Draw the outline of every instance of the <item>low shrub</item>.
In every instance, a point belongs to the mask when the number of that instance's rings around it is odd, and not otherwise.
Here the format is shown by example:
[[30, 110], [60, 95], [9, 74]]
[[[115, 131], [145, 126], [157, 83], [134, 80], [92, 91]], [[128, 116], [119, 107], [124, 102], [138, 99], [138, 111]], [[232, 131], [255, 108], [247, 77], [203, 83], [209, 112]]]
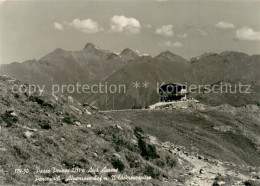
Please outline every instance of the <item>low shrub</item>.
[[176, 161], [174, 160], [169, 156], [168, 157], [167, 155], [166, 160], [167, 165], [171, 167], [171, 168], [175, 166], [176, 166]]
[[138, 127], [135, 127], [134, 132], [134, 133], [138, 140], [138, 146], [141, 152], [141, 156], [148, 160], [148, 159], [152, 158], [151, 159], [159, 158], [160, 157], [157, 153], [156, 151], [156, 147], [155, 146], [150, 144], [146, 144], [146, 143], [143, 139], [142, 135], [140, 135], [144, 132], [142, 128]]
[[244, 185], [247, 186], [253, 186], [254, 184], [252, 180], [248, 180], [244, 182]]
[[158, 179], [160, 174], [151, 166], [146, 166], [144, 172], [145, 175], [150, 176], [153, 178], [157, 178]]
[[39, 125], [41, 128], [46, 130], [51, 129], [51, 125], [46, 121], [41, 121], [39, 124]]
[[117, 159], [112, 159], [111, 164], [112, 164], [114, 168], [119, 169], [117, 170], [122, 171], [126, 168], [125, 167], [122, 161], [121, 161]]
[[53, 109], [55, 107], [53, 105], [47, 102], [46, 102], [42, 99], [36, 96], [30, 96], [29, 99], [29, 101], [35, 102], [44, 107], [45, 106]]
[[21, 157], [21, 158], [26, 160], [29, 159], [30, 155], [26, 152], [22, 150], [22, 149], [17, 146], [13, 146], [14, 151], [15, 149], [16, 155], [17, 155]]
[[130, 155], [127, 155], [125, 156], [127, 161], [128, 161], [130, 168], [136, 168], [140, 167], [140, 164], [137, 160], [136, 162], [137, 159], [138, 158]]
[[7, 123], [6, 127], [10, 127], [14, 125], [13, 124], [18, 122], [18, 117], [14, 116], [11, 116], [10, 113], [6, 113], [2, 115], [2, 120]]
[[63, 122], [67, 123], [68, 124], [73, 124], [72, 120], [70, 116], [67, 116], [63, 118]]
[[138, 145], [141, 152], [141, 156], [148, 160], [151, 158], [152, 159], [160, 158], [161, 157], [157, 154], [156, 150], [156, 147], [153, 145], [148, 144], [147, 146], [146, 142], [142, 139], [138, 139]]
[[159, 160], [157, 162], [156, 160], [156, 165], [159, 167], [164, 167], [165, 165], [165, 163], [163, 161]]
[[142, 106], [133, 106], [132, 109], [142, 109]]

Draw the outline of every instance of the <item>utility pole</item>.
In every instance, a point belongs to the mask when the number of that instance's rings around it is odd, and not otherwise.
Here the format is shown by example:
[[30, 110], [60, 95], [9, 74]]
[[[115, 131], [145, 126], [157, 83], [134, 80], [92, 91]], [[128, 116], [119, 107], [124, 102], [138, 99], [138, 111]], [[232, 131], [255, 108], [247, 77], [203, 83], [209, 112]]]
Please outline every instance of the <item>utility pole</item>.
[[114, 109], [114, 94], [113, 96], [113, 111]]
[[107, 100], [108, 98], [107, 97], [107, 93], [106, 96], [106, 110], [108, 110]]

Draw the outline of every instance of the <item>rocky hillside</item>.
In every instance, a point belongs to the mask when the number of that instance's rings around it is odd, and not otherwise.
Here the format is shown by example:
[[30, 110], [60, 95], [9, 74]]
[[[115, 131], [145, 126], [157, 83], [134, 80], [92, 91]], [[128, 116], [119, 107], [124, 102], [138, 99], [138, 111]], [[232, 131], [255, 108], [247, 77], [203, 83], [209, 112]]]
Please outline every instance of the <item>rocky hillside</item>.
[[[87, 97], [81, 97], [80, 99], [96, 105], [101, 109], [107, 110], [112, 109], [126, 109], [138, 107], [146, 107], [158, 101], [157, 86], [157, 82], [160, 86], [162, 83], [177, 82], [182, 83], [189, 82], [193, 81], [192, 75], [192, 71], [190, 67], [190, 62], [181, 57], [170, 52], [166, 51], [153, 58], [149, 56], [144, 56], [132, 62], [116, 72], [103, 81], [109, 84], [113, 84], [118, 85], [122, 84], [126, 85], [126, 94], [119, 93], [111, 94], [94, 94]], [[138, 82], [140, 87], [138, 88], [133, 86], [135, 82]], [[146, 81], [149, 87], [142, 87]]]
[[256, 69], [260, 70], [260, 55], [254, 55], [250, 56], [244, 53], [232, 51], [226, 51], [218, 54], [214, 53], [207, 53], [197, 57], [190, 59], [194, 75], [198, 78], [200, 84], [208, 84], [215, 83], [221, 81], [229, 81], [234, 82], [245, 81], [256, 84], [256, 85], [260, 85], [260, 78], [259, 73], [256, 72]]
[[[92, 103], [105, 110], [113, 109], [144, 108], [159, 101], [158, 95], [156, 92], [158, 88], [157, 84], [174, 82], [181, 83], [187, 83], [188, 87], [192, 84], [199, 85], [208, 85], [212, 87], [218, 84], [227, 83], [231, 85], [232, 92], [222, 93], [204, 93], [203, 89], [189, 95], [191, 97], [193, 97], [204, 103], [209, 104], [214, 106], [224, 104], [229, 104], [235, 106], [244, 106], [248, 104], [260, 104], [260, 77], [258, 72], [260, 68], [260, 55], [254, 55], [250, 56], [246, 54], [237, 52], [223, 52], [219, 54], [211, 53], [194, 58], [188, 61], [183, 58], [168, 51], [166, 51], [152, 58], [145, 57], [148, 59], [141, 61], [139, 58], [138, 62], [129, 64], [124, 67], [104, 80], [110, 84], [126, 84], [127, 88], [127, 94], [110, 94], [106, 95], [102, 94], [94, 94], [88, 97], [81, 97], [81, 99]], [[250, 94], [246, 94], [237, 91], [236, 94], [233, 94], [235, 87], [240, 83], [250, 86]], [[140, 88], [133, 87], [134, 82], [140, 82]], [[144, 82], [149, 82], [149, 88], [142, 88]]]
[[[179, 175], [185, 173], [176, 155], [174, 155], [157, 145], [150, 143], [148, 136], [144, 133], [142, 129], [134, 125], [130, 125], [126, 122], [121, 122], [114, 120], [111, 116], [98, 112], [97, 108], [86, 105], [82, 105], [75, 101], [72, 97], [66, 98], [62, 96], [53, 98], [46, 93], [44, 96], [34, 95], [28, 95], [28, 93], [13, 93], [10, 88], [15, 84], [23, 86], [20, 82], [8, 77], [0, 76], [0, 122], [1, 126], [0, 161], [0, 184], [39, 184], [54, 183], [61, 184], [84, 183], [104, 183], [102, 184], [116, 183], [124, 185], [136, 183], [136, 181], [127, 181], [119, 175], [133, 176], [141, 176], [149, 180], [137, 181], [139, 183], [158, 183], [164, 180], [173, 183], [182, 183], [186, 180]], [[112, 172], [104, 173], [98, 172], [73, 173], [69, 174], [63, 173], [37, 173], [37, 170], [58, 169], [70, 170], [75, 169], [88, 171], [92, 166], [94, 170], [104, 168], [117, 170], [117, 172]], [[86, 177], [93, 178], [107, 177], [108, 181], [83, 181], [77, 182], [68, 180], [69, 175], [76, 177]], [[19, 170], [27, 170], [24, 172], [19, 172]], [[58, 175], [59, 179], [55, 180]]]
[[[0, 185], [13, 184], [46, 184], [50, 183], [59, 184], [101, 184], [106, 185], [114, 183], [118, 185], [159, 185], [163, 183], [167, 185], [210, 185], [214, 184], [225, 185], [231, 185], [249, 183], [258, 183], [260, 168], [247, 166], [253, 159], [243, 166], [232, 163], [224, 163], [216, 159], [201, 156], [198, 152], [191, 153], [183, 146], [170, 142], [162, 143], [160, 139], [146, 133], [147, 126], [136, 118], [126, 117], [124, 113], [117, 113], [116, 117], [108, 113], [99, 112], [98, 109], [87, 104], [82, 105], [71, 97], [67, 98], [61, 95], [53, 97], [45, 93], [42, 97], [37, 94], [30, 95], [25, 91], [21, 93], [13, 93], [12, 86], [16, 84], [25, 90], [27, 86], [14, 79], [4, 76], [0, 76], [0, 122], [1, 126], [0, 149]], [[245, 147], [245, 154], [252, 153], [249, 147]], [[170, 122], [162, 120], [160, 124], [165, 125]], [[197, 130], [203, 130], [199, 124]], [[232, 131], [237, 129], [233, 128], [227, 128]], [[151, 120], [145, 124], [149, 125]], [[154, 113], [154, 117], [159, 113]], [[154, 129], [149, 132], [154, 133]]]

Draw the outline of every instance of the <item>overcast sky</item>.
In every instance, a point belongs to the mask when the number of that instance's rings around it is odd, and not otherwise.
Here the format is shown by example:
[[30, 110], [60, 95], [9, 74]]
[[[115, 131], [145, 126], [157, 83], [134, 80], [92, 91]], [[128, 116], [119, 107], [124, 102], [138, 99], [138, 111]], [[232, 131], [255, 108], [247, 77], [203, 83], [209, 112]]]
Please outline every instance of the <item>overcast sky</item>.
[[202, 1], [194, 0], [177, 1], [167, 0], [141, 0], [132, 1], [121, 0], [65, 1], [58, 0], [54, 1], [20, 1], [22, 0], [12, 1], [6, 0], [0, 4], [1, 18], [1, 48], [1, 63], [21, 62], [33, 58], [39, 59], [57, 48], [60, 48], [71, 51], [82, 49], [86, 43], [92, 42], [103, 49], [107, 49], [114, 52], [120, 52], [126, 47], [138, 50], [141, 54], [148, 54], [155, 55], [163, 51], [168, 50], [183, 57], [188, 58], [200, 55], [206, 52], [219, 52], [229, 50], [241, 51], [250, 54], [260, 54], [260, 1], [212, 1], [206, 0]]

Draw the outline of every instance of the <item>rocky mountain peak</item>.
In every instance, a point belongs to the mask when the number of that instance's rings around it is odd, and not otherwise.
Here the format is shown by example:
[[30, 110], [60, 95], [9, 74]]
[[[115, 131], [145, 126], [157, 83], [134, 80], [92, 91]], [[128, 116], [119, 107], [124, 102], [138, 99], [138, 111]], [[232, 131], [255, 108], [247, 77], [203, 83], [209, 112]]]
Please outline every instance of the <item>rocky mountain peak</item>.
[[227, 59], [232, 60], [239, 61], [249, 58], [249, 55], [241, 52], [233, 51], [225, 51], [219, 54], [219, 55]]
[[92, 43], [87, 43], [84, 48], [85, 49], [101, 49], [99, 47]]
[[96, 56], [102, 56], [106, 53], [107, 53], [106, 51], [102, 50], [96, 45], [92, 43], [87, 43], [84, 48], [83, 51], [89, 54], [94, 54]]
[[54, 55], [55, 56], [64, 54], [66, 51], [60, 48], [56, 48], [54, 51], [46, 55], [46, 56], [50, 55], [53, 56]]
[[58, 58], [62, 57], [66, 55], [67, 51], [64, 50], [60, 48], [56, 48], [56, 49], [45, 56], [41, 58], [40, 59], [39, 61], [52, 59], [53, 58]]
[[161, 52], [159, 55], [155, 56], [155, 59], [166, 60], [170, 61], [187, 62], [187, 60], [167, 50], [168, 51]]
[[247, 56], [249, 55], [241, 52], [233, 51], [224, 51], [219, 54], [219, 55], [223, 56], [234, 55], [243, 55]]
[[203, 58], [212, 56], [216, 56], [219, 54], [211, 52], [207, 52], [199, 56], [191, 58], [190, 60], [192, 64], [193, 63], [196, 62]]
[[126, 60], [131, 60], [136, 59], [140, 57], [138, 53], [137, 52], [132, 50], [128, 48], [127, 48], [123, 50], [120, 54], [121, 57]]
[[53, 51], [59, 53], [65, 52], [66, 51], [60, 48], [58, 48]]

